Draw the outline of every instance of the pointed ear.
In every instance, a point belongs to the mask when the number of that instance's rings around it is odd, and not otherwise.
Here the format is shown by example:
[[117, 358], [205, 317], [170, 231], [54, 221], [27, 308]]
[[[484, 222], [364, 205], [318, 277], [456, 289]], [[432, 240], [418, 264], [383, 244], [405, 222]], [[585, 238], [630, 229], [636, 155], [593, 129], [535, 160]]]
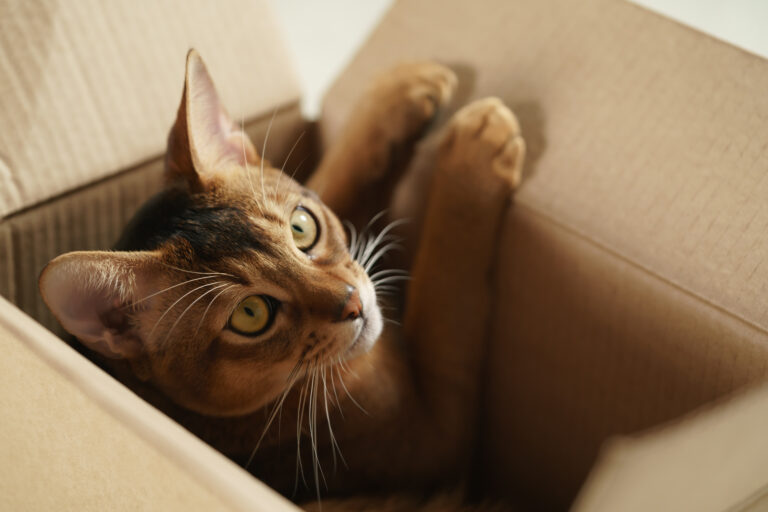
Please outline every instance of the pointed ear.
[[141, 338], [130, 323], [128, 315], [134, 302], [150, 294], [151, 285], [157, 278], [161, 266], [158, 255], [152, 252], [110, 252], [90, 251], [67, 253], [52, 260], [44, 269], [39, 280], [39, 287], [44, 300], [62, 326], [87, 346], [107, 357], [132, 359], [139, 355], [143, 348]]
[[176, 121], [169, 136], [168, 149], [166, 156], [166, 170], [169, 180], [183, 178], [188, 182], [193, 190], [202, 188], [210, 175], [228, 164], [236, 163], [242, 166], [246, 163], [256, 165], [260, 163], [258, 155], [251, 141], [238, 125], [233, 123], [220, 101], [213, 82], [202, 59], [193, 48], [187, 55], [185, 85]]

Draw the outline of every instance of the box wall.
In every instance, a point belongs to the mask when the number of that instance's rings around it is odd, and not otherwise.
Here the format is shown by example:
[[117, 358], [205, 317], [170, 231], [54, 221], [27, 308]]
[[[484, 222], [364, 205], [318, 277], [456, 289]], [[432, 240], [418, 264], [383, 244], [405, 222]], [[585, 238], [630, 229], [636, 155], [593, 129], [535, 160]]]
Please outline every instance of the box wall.
[[524, 205], [514, 205], [500, 243], [499, 267], [496, 277], [497, 296], [494, 328], [495, 338], [489, 359], [487, 415], [482, 437], [484, 444], [484, 480], [495, 493], [514, 496], [543, 509], [565, 509], [573, 498], [592, 467], [604, 441], [616, 435], [627, 435], [667, 422], [706, 404], [763, 381], [768, 374], [768, 334], [678, 288], [671, 288], [666, 281], [619, 257]]

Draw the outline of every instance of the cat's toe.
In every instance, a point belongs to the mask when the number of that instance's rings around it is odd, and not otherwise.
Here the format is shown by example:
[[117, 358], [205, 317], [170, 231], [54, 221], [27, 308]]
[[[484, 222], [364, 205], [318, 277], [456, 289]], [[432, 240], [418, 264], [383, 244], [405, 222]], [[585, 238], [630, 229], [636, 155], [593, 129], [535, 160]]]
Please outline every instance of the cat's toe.
[[455, 114], [451, 121], [442, 148], [444, 157], [452, 167], [476, 170], [487, 169], [509, 184], [510, 188], [516, 188], [521, 181], [525, 150], [525, 142], [521, 135], [519, 123], [513, 113], [497, 98], [490, 97], [476, 101], [464, 107]]
[[382, 76], [375, 82], [371, 99], [382, 117], [394, 138], [409, 139], [419, 134], [433, 119], [444, 106], [449, 103], [458, 84], [458, 80], [454, 72], [448, 68], [437, 63], [426, 62], [408, 62], [400, 64]]

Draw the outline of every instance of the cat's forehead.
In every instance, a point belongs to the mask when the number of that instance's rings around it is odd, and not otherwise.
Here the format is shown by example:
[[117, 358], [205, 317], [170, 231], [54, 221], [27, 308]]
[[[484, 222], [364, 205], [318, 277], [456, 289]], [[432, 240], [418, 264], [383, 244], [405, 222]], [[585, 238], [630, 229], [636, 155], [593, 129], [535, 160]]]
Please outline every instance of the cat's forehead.
[[191, 194], [182, 187], [170, 187], [148, 201], [137, 213], [127, 227], [116, 248], [120, 250], [152, 250], [175, 243], [186, 244], [196, 257], [208, 261], [214, 261], [225, 255], [233, 255], [251, 250], [268, 253], [271, 247], [280, 241], [275, 232], [286, 223], [295, 204], [305, 199], [312, 200], [313, 195], [291, 180], [286, 178], [277, 192], [267, 193], [267, 180], [262, 194], [257, 194], [248, 187], [239, 186], [231, 182], [217, 185], [201, 193]]

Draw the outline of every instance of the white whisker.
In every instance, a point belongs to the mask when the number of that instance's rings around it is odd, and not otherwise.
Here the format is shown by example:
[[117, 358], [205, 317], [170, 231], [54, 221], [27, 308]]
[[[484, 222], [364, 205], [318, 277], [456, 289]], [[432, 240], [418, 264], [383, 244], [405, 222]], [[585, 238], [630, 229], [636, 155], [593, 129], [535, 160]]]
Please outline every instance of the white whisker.
[[275, 403], [262, 433], [252, 451], [243, 469], [248, 469], [258, 450], [262, 442], [279, 411], [281, 411], [286, 398], [295, 383], [298, 379], [298, 373], [304, 360], [300, 359], [299, 360], [289, 374], [286, 380], [286, 386], [285, 388]]
[[[243, 136], [241, 137], [243, 157], [244, 163], [246, 170], [246, 174], [248, 177], [251, 190], [254, 201], [264, 216], [264, 211], [257, 197], [253, 184], [251, 172], [249, 167], [245, 149], [245, 137], [244, 122], [244, 118], [241, 117], [241, 131], [243, 132]], [[261, 158], [263, 163], [263, 155], [259, 158]]]
[[394, 275], [408, 276], [410, 274], [406, 270], [396, 269], [385, 269], [377, 272], [369, 276], [370, 280], [375, 283], [377, 279], [385, 276]]
[[404, 250], [404, 248], [399, 244], [393, 242], [386, 245], [380, 249], [372, 256], [366, 262], [364, 266], [366, 273], [370, 271], [378, 261], [381, 258], [388, 252], [393, 249], [397, 249]]
[[403, 281], [407, 281], [411, 279], [410, 276], [394, 275], [395, 276], [383, 277], [376, 281], [372, 280], [374, 287], [377, 287], [378, 285], [382, 285], [395, 282]]
[[365, 414], [370, 416], [370, 415], [352, 396], [345, 384], [343, 380], [342, 376], [340, 372], [338, 372], [338, 377], [342, 387], [353, 404], [354, 404]]
[[199, 275], [212, 276], [222, 276], [235, 277], [234, 275], [226, 273], [218, 272], [205, 272], [193, 271], [185, 269], [180, 268], [166, 263], [161, 263], [162, 265], [177, 271], [193, 274]]
[[283, 165], [280, 170], [281, 171], [276, 182], [274, 194], [277, 198], [279, 194], [279, 187], [282, 176], [284, 172], [285, 167], [289, 160], [293, 152], [304, 135], [307, 131], [302, 131], [302, 132], [294, 143], [284, 161]]
[[225, 288], [215, 295], [209, 303], [204, 312], [202, 316], [195, 332], [194, 336], [196, 338], [209, 310], [218, 297], [224, 293], [228, 290], [236, 286], [237, 285], [231, 284]]
[[168, 339], [175, 328], [184, 316], [194, 304], [201, 300], [205, 296], [214, 291], [223, 287], [229, 286], [229, 283], [219, 281], [219, 282], [210, 283], [213, 285], [218, 285], [204, 292], [187, 306], [182, 313], [178, 316], [176, 320], [168, 331], [164, 340], [164, 344]]
[[139, 300], [132, 302], [125, 307], [132, 307], [138, 304], [151, 298], [166, 292], [170, 290], [187, 284], [192, 282], [209, 279], [214, 279], [218, 277], [216, 275], [203, 276], [205, 277], [194, 278], [168, 287], [162, 290], [153, 293]]
[[[338, 451], [338, 455], [345, 467], [348, 469], [348, 466], [345, 460], [332, 430], [330, 414], [328, 404], [328, 394], [326, 376], [326, 367], [323, 367], [322, 379], [323, 387], [323, 393], [325, 412], [327, 420], [329, 435], [331, 443], [331, 450], [333, 458], [334, 470], [334, 474], [337, 470], [337, 458], [336, 454]], [[330, 371], [332, 377], [332, 370], [331, 372]]]
[[260, 171], [262, 194], [262, 198], [266, 201], [266, 195], [264, 187], [264, 161], [266, 158], [266, 146], [277, 111], [277, 107], [275, 107], [267, 129], [263, 143], [260, 165]]
[[294, 494], [296, 493], [298, 486], [299, 473], [306, 488], [308, 485], [304, 474], [302, 461], [301, 460], [301, 451], [300, 447], [301, 443], [301, 429], [303, 420], [305, 399], [308, 392], [308, 383], [307, 376], [309, 369], [309, 362], [304, 371], [303, 377], [304, 381], [300, 393], [298, 402], [297, 423], [297, 429], [296, 433], [297, 443], [297, 453], [296, 476], [294, 490]]
[[399, 219], [392, 222], [387, 225], [379, 234], [374, 240], [373, 245], [375, 246], [383, 242], [384, 237], [391, 231], [397, 227], [411, 221], [408, 219], [402, 218], [404, 219]]
[[212, 283], [207, 283], [198, 287], [197, 287], [183, 295], [178, 299], [170, 306], [166, 310], [156, 322], [147, 337], [148, 340], [152, 338], [153, 333], [165, 316], [181, 301], [186, 297], [198, 290], [217, 284], [216, 282]]
[[342, 418], [344, 418], [341, 402], [340, 402], [336, 387], [334, 380], [334, 371], [333, 373], [334, 366], [331, 366], [330, 369], [331, 387], [333, 391], [336, 405]]
[[361, 235], [367, 233], [368, 230], [371, 229], [374, 224], [381, 218], [388, 213], [388, 209], [385, 208], [372, 217], [366, 225], [361, 231]]
[[350, 233], [349, 246], [349, 251], [354, 260], [354, 252], [356, 248], [357, 238], [357, 231], [354, 225], [350, 221], [344, 220], [343, 225], [348, 229]]
[[318, 442], [317, 425], [317, 405], [318, 377], [319, 367], [316, 361], [313, 369], [309, 405], [308, 420], [309, 420], [311, 444], [313, 459], [313, 469], [318, 503], [320, 503], [320, 479], [322, 479], [327, 489], [327, 482], [320, 463], [317, 446]]

